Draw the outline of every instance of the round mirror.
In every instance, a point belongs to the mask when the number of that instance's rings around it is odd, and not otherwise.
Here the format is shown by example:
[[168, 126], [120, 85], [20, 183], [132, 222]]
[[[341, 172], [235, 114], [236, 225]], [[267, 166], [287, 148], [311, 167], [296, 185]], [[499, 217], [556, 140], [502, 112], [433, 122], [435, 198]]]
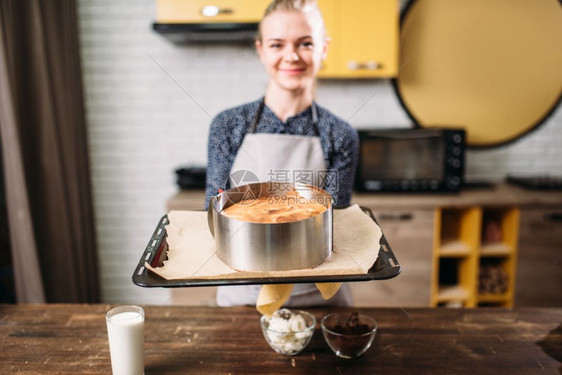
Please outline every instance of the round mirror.
[[418, 127], [457, 127], [467, 129], [467, 144], [472, 147], [490, 147], [509, 143], [540, 125], [556, 107], [562, 94], [562, 9], [558, 0], [512, 0], [508, 1], [488, 0], [420, 0], [409, 3], [402, 14], [400, 36], [400, 71], [397, 79], [393, 81], [395, 89], [405, 109]]

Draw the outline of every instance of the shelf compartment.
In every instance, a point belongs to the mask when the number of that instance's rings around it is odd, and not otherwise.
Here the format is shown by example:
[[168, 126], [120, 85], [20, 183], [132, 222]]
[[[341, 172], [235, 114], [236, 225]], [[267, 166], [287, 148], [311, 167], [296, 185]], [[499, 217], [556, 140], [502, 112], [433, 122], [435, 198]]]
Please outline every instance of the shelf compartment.
[[434, 240], [434, 262], [431, 306], [449, 306], [449, 302], [456, 302], [461, 301], [464, 307], [476, 307], [476, 269], [478, 265], [477, 253], [480, 230], [481, 209], [477, 207], [458, 208], [454, 207], [437, 209], [435, 213]]
[[[443, 208], [440, 213], [440, 216], [436, 222], [439, 226], [436, 230], [436, 235], [438, 235], [439, 241], [436, 245], [439, 250], [446, 253], [450, 251], [453, 254], [463, 254], [468, 253], [474, 250], [478, 247], [478, 243], [481, 228], [480, 224], [482, 212], [479, 208], [475, 207], [461, 209], [457, 208]], [[461, 250], [459, 244], [466, 248]]]
[[439, 273], [438, 286], [436, 296], [436, 303], [455, 302], [461, 301], [464, 306], [472, 306], [474, 302], [470, 299], [471, 295], [469, 292], [473, 284], [469, 272], [470, 259], [467, 258], [446, 257], [439, 259]]
[[508, 247], [510, 252], [516, 247], [518, 238], [518, 232], [519, 212], [518, 208], [508, 207], [484, 208], [482, 212], [481, 237], [480, 241], [482, 249], [494, 248], [502, 245]]
[[509, 271], [509, 259], [500, 257], [490, 257], [488, 258], [481, 258], [479, 264], [478, 287], [478, 291], [479, 295], [506, 295], [510, 289], [510, 283], [512, 276]]

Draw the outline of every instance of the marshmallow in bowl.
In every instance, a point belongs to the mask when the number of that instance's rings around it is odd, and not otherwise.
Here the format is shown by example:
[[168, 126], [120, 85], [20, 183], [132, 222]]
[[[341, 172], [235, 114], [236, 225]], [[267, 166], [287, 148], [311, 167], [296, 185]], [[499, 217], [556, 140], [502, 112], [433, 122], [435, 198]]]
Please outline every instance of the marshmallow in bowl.
[[271, 345], [283, 354], [289, 354], [301, 351], [307, 343], [308, 339], [314, 332], [310, 330], [306, 330], [307, 326], [305, 320], [302, 315], [293, 312], [287, 309], [282, 309], [277, 311], [270, 317], [266, 319], [268, 326], [267, 335]]

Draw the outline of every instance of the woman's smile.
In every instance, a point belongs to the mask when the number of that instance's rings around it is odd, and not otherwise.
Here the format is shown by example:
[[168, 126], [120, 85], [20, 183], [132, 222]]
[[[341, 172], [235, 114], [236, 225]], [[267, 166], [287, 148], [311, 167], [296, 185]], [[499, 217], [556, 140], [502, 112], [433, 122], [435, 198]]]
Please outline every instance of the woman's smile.
[[280, 72], [290, 76], [294, 76], [304, 74], [302, 73], [306, 72], [306, 68], [302, 67], [304, 68], [280, 68], [278, 69]]

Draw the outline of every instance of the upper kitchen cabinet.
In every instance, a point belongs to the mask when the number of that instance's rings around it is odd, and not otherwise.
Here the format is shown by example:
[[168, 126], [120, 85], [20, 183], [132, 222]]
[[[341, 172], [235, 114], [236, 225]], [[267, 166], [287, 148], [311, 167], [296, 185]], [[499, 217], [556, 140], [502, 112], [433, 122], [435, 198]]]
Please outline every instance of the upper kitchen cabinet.
[[330, 45], [327, 58], [324, 62], [319, 74], [319, 78], [372, 78], [395, 77], [398, 72], [399, 5], [397, 0], [362, 1], [358, 0], [319, 0], [319, 5], [323, 14], [330, 39]]

